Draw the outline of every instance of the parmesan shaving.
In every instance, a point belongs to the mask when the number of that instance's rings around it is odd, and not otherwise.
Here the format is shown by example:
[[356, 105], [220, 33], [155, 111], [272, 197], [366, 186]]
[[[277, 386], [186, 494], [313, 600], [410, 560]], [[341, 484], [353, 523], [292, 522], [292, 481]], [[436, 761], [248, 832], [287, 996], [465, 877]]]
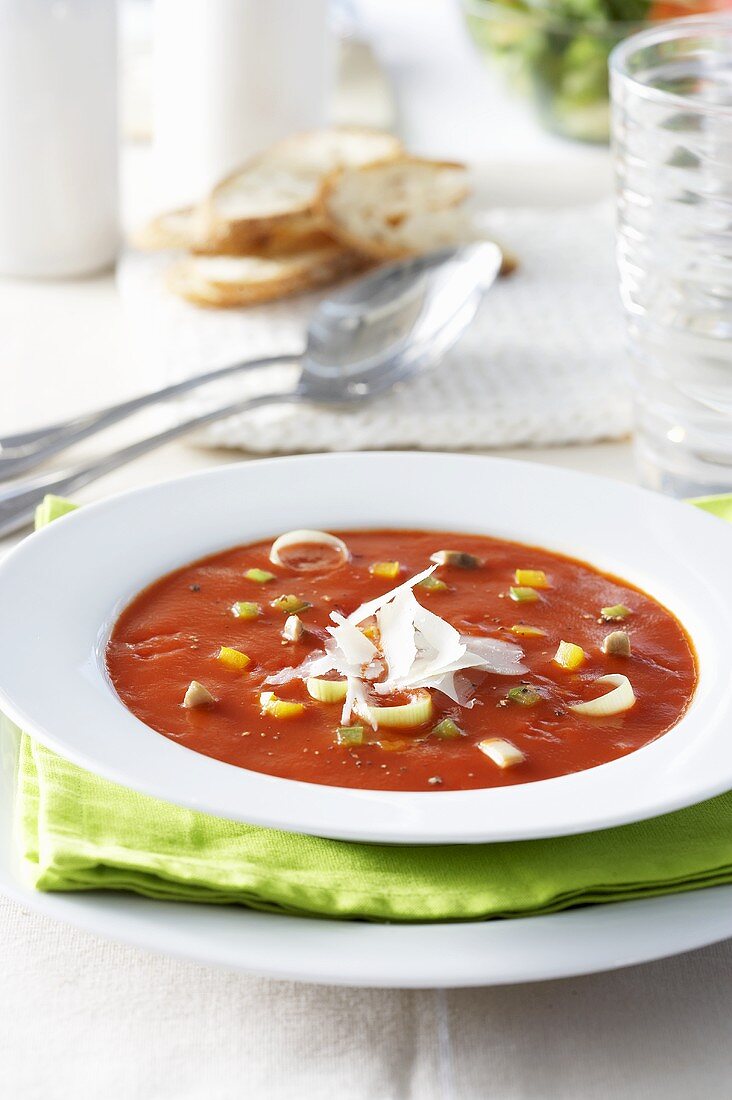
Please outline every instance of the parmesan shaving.
[[[472, 707], [475, 686], [463, 672], [470, 671], [514, 676], [527, 671], [521, 663], [523, 652], [519, 646], [493, 638], [462, 635], [454, 627], [419, 603], [413, 592], [414, 587], [431, 574], [437, 566], [432, 566], [381, 596], [362, 605], [346, 617], [336, 612], [331, 613], [332, 626], [327, 627], [330, 637], [325, 643], [325, 652], [312, 654], [297, 668], [286, 669], [266, 679], [269, 684], [276, 685], [335, 672], [345, 679], [347, 688], [342, 714], [344, 724], [355, 713], [375, 727], [372, 707], [368, 705], [367, 690], [382, 696], [428, 689], [438, 690], [462, 706]], [[380, 645], [374, 644], [358, 625], [375, 616]]]

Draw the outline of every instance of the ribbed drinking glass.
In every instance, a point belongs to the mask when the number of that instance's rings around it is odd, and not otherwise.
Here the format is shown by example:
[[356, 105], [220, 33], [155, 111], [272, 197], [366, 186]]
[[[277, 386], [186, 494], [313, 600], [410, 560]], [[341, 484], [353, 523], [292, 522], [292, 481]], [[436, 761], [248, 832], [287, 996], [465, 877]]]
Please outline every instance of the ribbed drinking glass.
[[618, 208], [618, 258], [622, 296], [628, 322], [630, 360], [636, 411], [635, 443], [640, 476], [646, 485], [679, 497], [732, 490], [732, 17], [676, 20], [635, 35], [616, 48], [610, 60]]

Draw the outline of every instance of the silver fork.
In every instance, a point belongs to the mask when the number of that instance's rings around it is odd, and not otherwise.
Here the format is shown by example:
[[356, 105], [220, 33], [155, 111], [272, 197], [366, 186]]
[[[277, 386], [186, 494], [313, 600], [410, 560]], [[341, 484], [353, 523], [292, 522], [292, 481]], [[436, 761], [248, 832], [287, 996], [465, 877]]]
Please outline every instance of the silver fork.
[[347, 407], [384, 394], [417, 373], [436, 364], [470, 324], [486, 289], [492, 284], [500, 268], [501, 253], [493, 243], [483, 242], [458, 249], [450, 249], [391, 265], [357, 281], [320, 303], [312, 315], [305, 348], [297, 360], [300, 376], [291, 391], [264, 394], [203, 413], [91, 463], [66, 471], [18, 481], [0, 489], [0, 537], [30, 523], [36, 506], [47, 492], [65, 496], [157, 447], [221, 419], [270, 404], [301, 403]]
[[294, 363], [299, 357], [299, 353], [285, 354], [241, 362], [196, 375], [153, 392], [83, 415], [37, 429], [0, 438], [0, 482], [37, 468], [55, 455], [77, 443], [92, 436], [146, 408], [166, 401], [213, 382], [228, 378], [266, 366]]

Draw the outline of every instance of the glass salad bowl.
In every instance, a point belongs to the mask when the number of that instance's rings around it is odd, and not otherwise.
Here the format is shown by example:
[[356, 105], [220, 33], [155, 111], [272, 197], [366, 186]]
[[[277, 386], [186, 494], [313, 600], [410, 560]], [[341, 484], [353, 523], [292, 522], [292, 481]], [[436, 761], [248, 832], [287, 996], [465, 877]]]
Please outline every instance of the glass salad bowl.
[[592, 143], [608, 142], [610, 119], [608, 80], [608, 56], [617, 43], [649, 24], [710, 11], [732, 10], [732, 0], [461, 0], [470, 35], [489, 62], [503, 67], [512, 86], [528, 95], [533, 100], [541, 120], [547, 129], [566, 137]]

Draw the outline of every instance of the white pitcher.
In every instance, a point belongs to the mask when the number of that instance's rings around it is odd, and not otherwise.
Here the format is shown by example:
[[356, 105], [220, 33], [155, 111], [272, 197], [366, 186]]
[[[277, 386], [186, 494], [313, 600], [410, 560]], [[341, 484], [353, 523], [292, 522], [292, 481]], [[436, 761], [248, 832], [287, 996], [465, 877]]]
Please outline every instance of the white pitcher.
[[323, 126], [327, 121], [334, 66], [334, 43], [328, 25], [328, 0], [154, 0], [153, 111], [155, 191], [160, 209], [185, 205], [200, 199], [212, 185], [270, 142], [296, 131]]
[[52, 277], [82, 275], [102, 269], [114, 262], [118, 244], [117, 0], [0, 0], [0, 274], [25, 277]]

